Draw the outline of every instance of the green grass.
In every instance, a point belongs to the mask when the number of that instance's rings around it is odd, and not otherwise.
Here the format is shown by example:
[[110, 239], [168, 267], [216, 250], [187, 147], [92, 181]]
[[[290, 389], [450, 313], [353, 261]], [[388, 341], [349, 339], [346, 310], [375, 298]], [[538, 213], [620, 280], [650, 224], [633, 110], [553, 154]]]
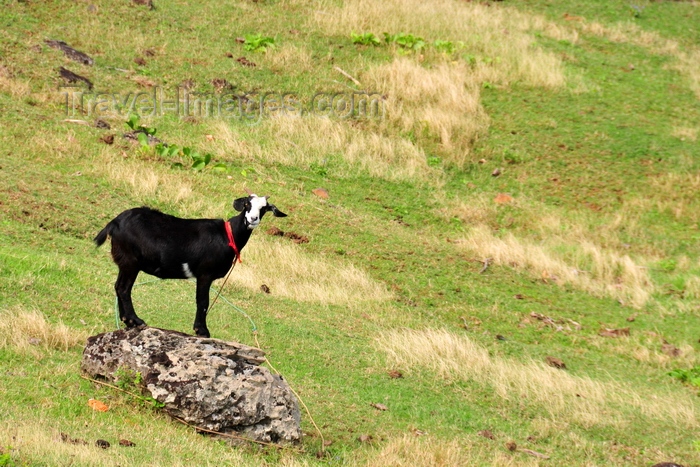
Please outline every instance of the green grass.
[[[377, 67], [409, 56], [425, 70], [463, 66], [475, 73], [479, 66], [505, 67], [508, 57], [486, 57], [487, 43], [447, 55], [433, 50], [434, 40], [460, 42], [460, 37], [433, 37], [408, 25], [391, 33], [424, 37], [428, 46], [410, 55], [392, 47], [355, 45], [352, 37], [370, 30], [329, 33], [321, 19], [336, 12], [337, 4], [274, 1], [202, 3], [160, 1], [154, 11], [128, 2], [54, 2], [3, 2], [0, 25], [0, 319], [39, 310], [53, 327], [63, 322], [79, 336], [114, 330], [113, 285], [117, 273], [106, 248], [96, 249], [91, 238], [123, 209], [145, 204], [185, 217], [231, 217], [231, 201], [249, 188], [272, 199], [290, 217], [266, 220], [250, 244], [282, 243], [317, 261], [354, 265], [393, 294], [392, 299], [340, 304], [271, 295], [237, 284], [227, 286], [223, 294], [248, 313], [259, 330], [258, 340], [273, 364], [303, 398], [330, 445], [320, 459], [321, 441], [305, 414], [300, 452], [247, 446], [237, 447], [197, 434], [135, 398], [79, 378], [80, 344], [66, 351], [42, 346], [0, 345], [0, 465], [215, 465], [541, 465], [651, 465], [659, 461], [700, 464], [698, 421], [686, 424], [652, 411], [654, 400], [672, 401], [698, 412], [697, 390], [668, 374], [687, 375], [698, 367], [700, 243], [700, 149], [700, 111], [689, 68], [679, 68], [679, 57], [634, 40], [615, 40], [589, 27], [595, 22], [609, 30], [626, 23], [697, 52], [700, 12], [694, 2], [640, 2], [639, 15], [625, 2], [514, 1], [489, 7], [459, 3], [455, 8], [540, 15], [550, 27], [521, 32], [533, 41], [529, 50], [541, 50], [562, 61], [566, 84], [547, 88], [496, 79], [477, 83], [479, 103], [488, 118], [488, 128], [473, 142], [459, 142], [471, 152], [460, 165], [426, 122], [413, 122], [412, 129], [372, 119], [333, 120], [340, 135], [374, 135], [424, 151], [430, 176], [392, 177], [391, 169], [375, 177], [360, 163], [346, 159], [347, 145], [324, 148], [327, 135], [293, 128], [286, 135], [268, 115], [256, 123], [170, 115], [141, 118], [165, 142], [212, 155], [212, 162], [200, 171], [170, 168], [179, 158], [159, 155], [123, 138], [128, 112], [102, 114], [112, 130], [66, 122], [59, 65], [93, 80], [97, 90], [120, 94], [153, 91], [146, 80], [168, 91], [189, 81], [194, 91], [214, 94], [213, 78], [226, 79], [236, 92], [290, 92], [307, 104], [315, 92], [345, 92], [356, 85], [333, 68], [337, 66], [365, 84]], [[393, 360], [384, 348], [387, 332], [404, 329], [449, 331], [487, 350], [493, 361], [522, 369], [551, 355], [566, 361], [566, 375], [620, 388], [649, 403], [648, 410], [616, 400], [612, 389], [601, 413], [588, 422], [574, 411], [553, 414], [521, 393], [500, 397], [491, 380], [445, 375], [428, 366]], [[648, 300], [636, 307], [615, 295], [622, 285], [610, 284], [612, 293], [594, 293], [575, 283], [558, 285], [549, 272], [519, 264], [483, 264], [485, 253], [464, 247], [467, 238], [482, 224], [498, 239], [512, 234], [520, 243], [538, 245], [573, 266], [586, 241], [603, 251], [628, 256], [649, 275]], [[135, 288], [136, 312], [151, 325], [190, 332], [195, 308], [193, 282], [160, 281]], [[255, 345], [249, 320], [220, 301], [208, 323], [214, 337]], [[93, 67], [76, 64], [43, 43], [45, 39], [60, 39], [95, 58]], [[273, 37], [275, 46], [264, 53], [248, 52], [236, 37]], [[298, 245], [264, 233], [272, 225], [310, 237], [310, 243]], [[630, 336], [614, 339], [598, 335], [602, 328], [630, 328]], [[505, 447], [507, 442], [551, 456], [545, 461]], [[110, 405], [108, 413], [93, 412], [86, 403], [92, 397]], [[577, 40], [561, 39], [551, 27], [578, 32]], [[61, 442], [61, 433], [89, 442], [89, 447]], [[501, 206], [492, 202], [498, 193], [509, 193], [515, 201]], [[677, 358], [662, 352], [665, 341], [682, 351]], [[323, 201], [310, 192], [320, 186], [331, 196]], [[368, 139], [361, 153], [380, 157]], [[297, 150], [299, 165], [280, 162]], [[596, 265], [590, 257], [578, 267], [585, 273]], [[234, 276], [248, 268], [246, 250]], [[99, 141], [104, 134], [116, 134], [113, 146]], [[113, 445], [104, 451], [93, 446], [98, 438]], [[118, 447], [121, 437], [137, 443], [135, 448]], [[243, 66], [236, 60], [243, 55], [258, 66]], [[585, 21], [566, 21], [564, 13], [585, 17]], [[93, 124], [95, 115], [70, 115]], [[260, 280], [282, 280], [272, 270]], [[221, 125], [231, 127], [234, 137], [226, 138]], [[389, 370], [401, 370], [403, 378], [390, 378]], [[552, 317], [554, 327], [532, 316]], [[488, 428], [496, 440], [478, 435]], [[219, 162], [228, 170], [211, 170]]]

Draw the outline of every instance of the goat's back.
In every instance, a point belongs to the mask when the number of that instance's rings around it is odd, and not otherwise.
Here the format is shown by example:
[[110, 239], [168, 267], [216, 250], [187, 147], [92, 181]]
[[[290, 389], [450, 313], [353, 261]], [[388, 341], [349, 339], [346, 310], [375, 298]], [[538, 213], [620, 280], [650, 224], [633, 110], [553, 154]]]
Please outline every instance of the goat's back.
[[170, 245], [181, 248], [199, 240], [204, 235], [208, 235], [212, 238], [221, 237], [224, 231], [222, 219], [184, 219], [173, 216], [148, 207], [140, 207], [127, 210], [121, 213], [107, 224], [94, 239], [95, 243], [99, 246], [105, 242], [108, 236], [112, 237], [112, 243], [139, 245], [144, 246], [157, 243], [160, 248]]

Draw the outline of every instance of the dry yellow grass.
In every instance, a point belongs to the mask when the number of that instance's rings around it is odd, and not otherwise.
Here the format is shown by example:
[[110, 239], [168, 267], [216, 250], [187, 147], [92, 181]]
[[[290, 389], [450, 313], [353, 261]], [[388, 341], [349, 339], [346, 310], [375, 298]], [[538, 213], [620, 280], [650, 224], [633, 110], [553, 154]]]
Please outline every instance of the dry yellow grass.
[[59, 465], [67, 459], [71, 459], [71, 465], [86, 465], [102, 466], [113, 465], [117, 463], [126, 464], [127, 459], [123, 454], [114, 452], [108, 454], [100, 449], [95, 449], [94, 440], [88, 445], [80, 445], [61, 442], [60, 434], [58, 430], [50, 428], [53, 421], [36, 419], [31, 422], [25, 421], [21, 422], [17, 420], [5, 421], [0, 424], [0, 440], [3, 446], [11, 446], [10, 453], [14, 459], [22, 459], [23, 463], [31, 464], [40, 462], [49, 465]]
[[371, 301], [383, 301], [392, 298], [384, 285], [373, 280], [367, 273], [348, 263], [310, 255], [294, 244], [272, 240], [259, 236], [247, 246], [243, 253], [244, 263], [236, 265], [228, 283], [259, 291], [262, 284], [268, 285], [273, 295], [289, 298], [301, 302], [312, 302], [349, 305]]
[[617, 352], [624, 355], [630, 355], [637, 360], [663, 369], [681, 368], [691, 368], [697, 365], [697, 357], [693, 347], [687, 344], [678, 348], [678, 356], [663, 351], [661, 343], [651, 344], [652, 345], [637, 344], [631, 349], [624, 345], [616, 348]]
[[[434, 198], [442, 201], [443, 207], [439, 209], [439, 214], [447, 220], [456, 217], [469, 226], [480, 224], [488, 225], [496, 227], [497, 217], [499, 206], [494, 201], [496, 195], [485, 193], [480, 193], [470, 196], [469, 201], [464, 201], [457, 199], [449, 199], [444, 191], [434, 193]], [[521, 202], [513, 199], [511, 204], [516, 203], [519, 207]]]
[[28, 146], [38, 154], [50, 154], [55, 157], [61, 157], [72, 158], [83, 150], [73, 128], [69, 124], [66, 127], [54, 132], [43, 132], [34, 133]]
[[470, 151], [475, 141], [484, 133], [488, 126], [488, 118], [480, 103], [479, 84], [467, 64], [440, 64], [428, 70], [414, 60], [406, 58], [397, 58], [391, 63], [371, 68], [361, 76], [363, 82], [371, 89], [378, 90], [388, 96], [386, 102], [386, 123], [394, 126], [402, 132], [411, 131], [420, 136], [425, 128], [439, 141], [450, 161], [460, 166], [468, 160]]
[[503, 399], [536, 406], [545, 411], [554, 419], [562, 418], [586, 426], [602, 424], [623, 425], [627, 422], [621, 408], [633, 409], [643, 416], [655, 419], [671, 420], [683, 426], [698, 427], [694, 403], [686, 393], [676, 394], [672, 397], [665, 395], [642, 395], [620, 383], [595, 381], [588, 378], [572, 376], [567, 373], [534, 361], [522, 363], [497, 357], [490, 356], [488, 351], [464, 336], [459, 336], [446, 330], [418, 330], [401, 330], [386, 332], [377, 339], [378, 346], [387, 352], [390, 365], [407, 368], [420, 367], [433, 371], [440, 377], [450, 380], [474, 381], [492, 388], [495, 394]]
[[672, 132], [672, 136], [682, 140], [695, 141], [697, 140], [698, 132], [698, 128], [693, 128], [681, 126], [673, 128]]
[[314, 65], [310, 51], [308, 49], [289, 44], [282, 44], [280, 47], [267, 50], [267, 52], [255, 60], [261, 65], [269, 67], [277, 71], [281, 71], [287, 74], [297, 75], [303, 73], [311, 71]]
[[0, 310], [0, 348], [9, 347], [19, 352], [39, 355], [42, 350], [55, 350], [64, 351], [84, 344], [88, 336], [86, 331], [70, 328], [62, 323], [52, 324], [47, 321], [43, 313], [36, 310], [29, 310], [15, 307], [13, 308]]
[[112, 180], [128, 186], [134, 195], [139, 198], [157, 198], [167, 202], [179, 203], [192, 196], [192, 185], [178, 175], [163, 173], [152, 167], [154, 165], [133, 161], [126, 162], [115, 159], [110, 159], [103, 165], [96, 166], [102, 168]]
[[[622, 235], [644, 238], [644, 232], [639, 222], [639, 206], [628, 205], [602, 222], [600, 218], [584, 212], [566, 213], [555, 207], [549, 207], [525, 197], [514, 198], [500, 206], [495, 200], [496, 194], [480, 193], [467, 200], [448, 200], [439, 213], [447, 219], [457, 217], [471, 228], [469, 235], [456, 242], [481, 258], [492, 258], [493, 263], [527, 270], [540, 279], [561, 285], [568, 284], [599, 296], [610, 296], [636, 307], [644, 306], [655, 289], [645, 265], [652, 261], [646, 258], [631, 259], [625, 252], [626, 248]], [[509, 209], [512, 214], [513, 225], [504, 229], [498, 213], [503, 209]], [[492, 232], [496, 229], [503, 229], [503, 235], [497, 236]], [[669, 190], [659, 189], [664, 193]]]
[[[633, 333], [629, 336], [625, 336], [615, 339], [599, 339], [589, 340], [588, 344], [606, 353], [614, 353], [624, 358], [631, 357], [637, 361], [651, 367], [666, 371], [676, 368], [692, 368], [698, 364], [699, 356], [691, 344], [681, 344], [677, 347], [671, 343], [667, 342], [667, 338], [673, 342], [673, 336], [663, 336], [651, 331]], [[663, 305], [655, 303], [659, 316], [670, 315]]]
[[[134, 160], [122, 160], [114, 157], [109, 149], [104, 149], [93, 166], [93, 171], [107, 176], [112, 180], [128, 188], [136, 199], [141, 203], [147, 205], [153, 200], [178, 206], [179, 215], [187, 216], [222, 218], [226, 207], [209, 203], [206, 197], [194, 191], [192, 183], [189, 178], [181, 172], [174, 172], [167, 167], [157, 167], [152, 164]], [[244, 193], [244, 183], [232, 183], [231, 193]]]
[[15, 98], [22, 98], [28, 96], [30, 93], [30, 86], [28, 82], [19, 80], [13, 77], [10, 71], [4, 66], [0, 65], [0, 92], [8, 94]]
[[676, 56], [679, 60], [676, 68], [688, 78], [690, 88], [700, 100], [700, 49], [695, 48], [690, 51], [677, 53]]
[[469, 447], [454, 440], [442, 440], [427, 436], [418, 437], [414, 435], [405, 435], [391, 438], [382, 444], [381, 449], [370, 456], [365, 465], [372, 466], [395, 467], [412, 467], [416, 466], [427, 467], [446, 467], [474, 465], [474, 454]]
[[[571, 243], [560, 243], [553, 239], [538, 243], [516, 237], [513, 233], [507, 233], [501, 237], [496, 237], [488, 226], [476, 225], [460, 244], [480, 257], [491, 258], [494, 264], [510, 266], [527, 270], [546, 281], [562, 285], [568, 284], [599, 296], [609, 296], [620, 299], [635, 307], [641, 307], [646, 303], [653, 291], [653, 285], [646, 270], [626, 255], [604, 249], [589, 241], [583, 241], [577, 244]], [[566, 254], [558, 252], [563, 247], [570, 251]]]
[[557, 87], [564, 83], [563, 66], [558, 58], [534, 46], [531, 30], [543, 30], [555, 37], [575, 40], [577, 33], [557, 26], [540, 17], [519, 12], [512, 8], [443, 0], [428, 3], [417, 0], [392, 0], [381, 2], [374, 2], [370, 0], [350, 0], [337, 7], [336, 3], [326, 2], [323, 8], [317, 11], [316, 22], [327, 31], [336, 34], [347, 35], [348, 31], [373, 32], [379, 36], [384, 32], [393, 33], [408, 33], [420, 36], [430, 42], [438, 39], [464, 43], [465, 51], [475, 56], [492, 60], [490, 66], [478, 70], [476, 81], [487, 79], [505, 84], [517, 81], [536, 86]]
[[[154, 467], [176, 467], [196, 464], [209, 466], [224, 465], [249, 466], [265, 466], [270, 465], [294, 467], [307, 466], [308, 462], [291, 452], [283, 452], [277, 462], [270, 464], [260, 459], [254, 460], [246, 459], [240, 449], [220, 448], [215, 441], [208, 442], [200, 435], [191, 430], [184, 432], [178, 424], [161, 424], [156, 427], [137, 427], [128, 435], [129, 439], [136, 440], [137, 448], [123, 448], [115, 447], [105, 450], [95, 447], [95, 441], [98, 433], [109, 440], [126, 434], [112, 434], [110, 423], [93, 420], [90, 427], [95, 432], [81, 434], [62, 423], [35, 415], [19, 420], [5, 420], [0, 423], [0, 452], [9, 452], [13, 460], [22, 460], [18, 465], [57, 465], [92, 466], [139, 465]], [[87, 444], [65, 442], [60, 438], [63, 431], [71, 438], [85, 440]], [[175, 446], [172, 442], [173, 438], [179, 440]]]
[[696, 276], [691, 276], [686, 282], [686, 293], [689, 298], [696, 299], [700, 299], [700, 277]]
[[[268, 118], [255, 127], [246, 128], [232, 127], [224, 122], [215, 122], [210, 131], [216, 137], [211, 146], [235, 159], [254, 160], [300, 166], [327, 165], [334, 175], [343, 176], [365, 173], [387, 180], [410, 180], [435, 182], [440, 178], [438, 172], [428, 166], [425, 153], [419, 148], [405, 140], [353, 127], [344, 122], [318, 116], [303, 117], [288, 115]], [[254, 141], [267, 141], [264, 146]]]
[[668, 212], [678, 219], [683, 219], [687, 222], [696, 222], [700, 221], [699, 199], [696, 195], [700, 187], [700, 173], [696, 170], [691, 169], [686, 173], [679, 173], [669, 172], [649, 179], [649, 183], [652, 188], [647, 197], [636, 201], [641, 209], [656, 209], [661, 212]]

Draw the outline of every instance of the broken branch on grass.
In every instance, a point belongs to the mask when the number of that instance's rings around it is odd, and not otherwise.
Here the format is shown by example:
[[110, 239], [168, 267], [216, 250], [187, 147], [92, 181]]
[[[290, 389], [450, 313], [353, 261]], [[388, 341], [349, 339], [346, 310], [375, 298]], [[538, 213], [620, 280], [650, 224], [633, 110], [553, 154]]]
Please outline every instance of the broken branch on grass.
[[549, 459], [550, 457], [544, 454], [528, 449], [518, 449], [518, 451], [528, 454], [532, 456], [544, 459]]
[[338, 66], [334, 66], [334, 69], [339, 72], [344, 76], [354, 82], [358, 87], [361, 86], [361, 83], [356, 79], [352, 76], [339, 67]]
[[494, 258], [486, 258], [482, 261], [481, 261], [483, 264], [483, 268], [478, 272], [481, 274], [485, 272], [487, 270], [491, 263], [493, 259]]
[[88, 122], [84, 120], [72, 119], [64, 119], [64, 122], [69, 123], [77, 124], [82, 125], [88, 125], [89, 127], [89, 123]]
[[81, 378], [94, 383], [108, 387], [127, 394], [142, 400], [145, 402], [152, 402], [145, 397], [129, 391], [123, 389], [114, 385], [101, 381], [86, 377], [81, 375]]

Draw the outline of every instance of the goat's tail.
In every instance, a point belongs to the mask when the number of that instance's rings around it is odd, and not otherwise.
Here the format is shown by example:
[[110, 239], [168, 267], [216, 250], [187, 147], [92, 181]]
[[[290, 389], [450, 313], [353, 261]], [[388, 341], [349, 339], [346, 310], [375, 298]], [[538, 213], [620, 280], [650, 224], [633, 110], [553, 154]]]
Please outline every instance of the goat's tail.
[[97, 247], [101, 246], [106, 240], [109, 235], [111, 235], [113, 230], [116, 225], [115, 220], [112, 220], [101, 230], [93, 240]]

